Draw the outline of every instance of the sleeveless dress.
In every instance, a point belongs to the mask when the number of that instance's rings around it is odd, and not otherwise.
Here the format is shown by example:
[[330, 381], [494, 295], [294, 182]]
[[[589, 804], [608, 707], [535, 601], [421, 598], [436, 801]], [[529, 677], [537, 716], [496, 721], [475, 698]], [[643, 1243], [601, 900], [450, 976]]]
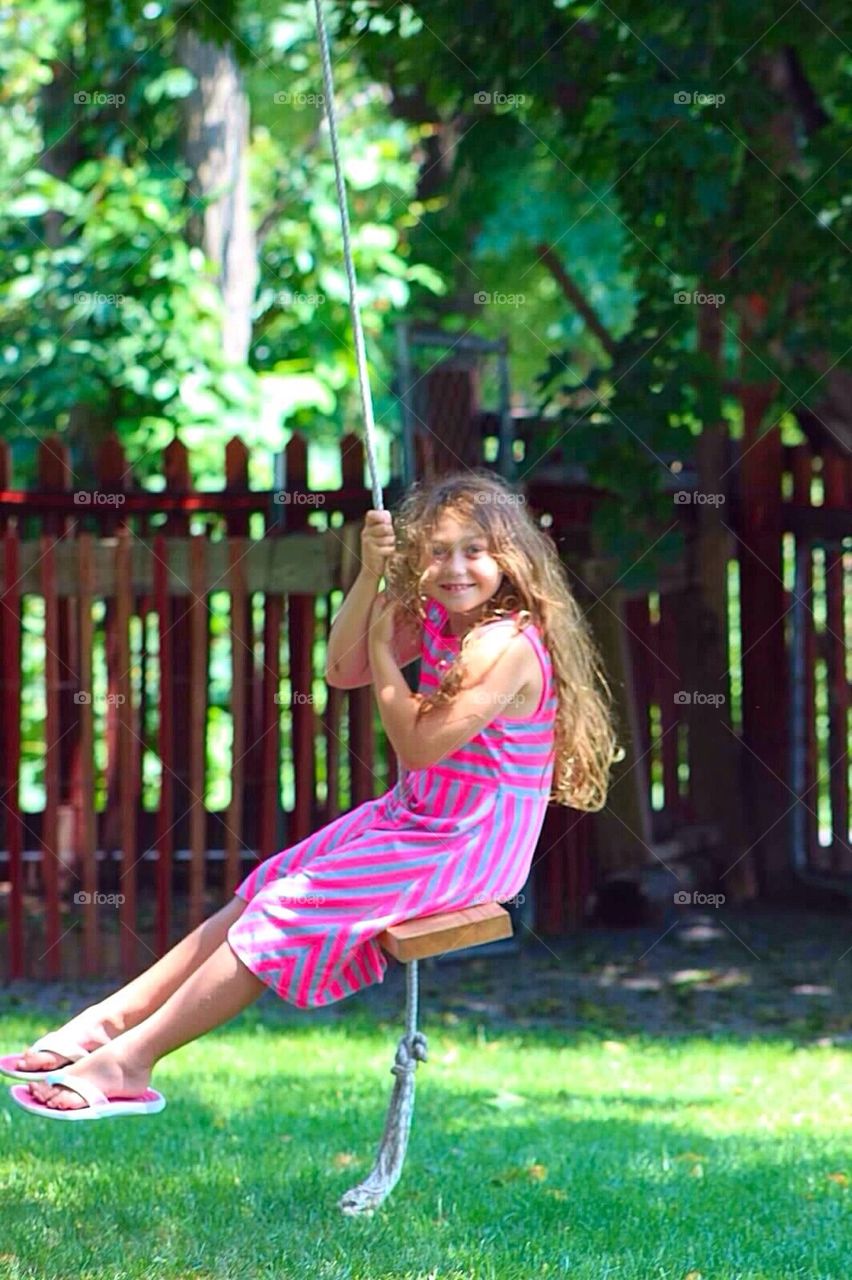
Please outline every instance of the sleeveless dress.
[[[543, 667], [543, 691], [536, 710], [524, 720], [498, 716], [462, 747], [431, 766], [409, 771], [390, 791], [351, 810], [308, 837], [258, 864], [234, 891], [249, 904], [228, 932], [228, 941], [239, 959], [283, 1000], [303, 1008], [327, 1005], [384, 979], [388, 959], [376, 939], [387, 927], [404, 920], [514, 896], [525, 884], [546, 811], [554, 764], [553, 747], [557, 703], [550, 656], [534, 623], [523, 630]], [[458, 649], [459, 638], [445, 633], [448, 615], [441, 603], [430, 600], [423, 632], [419, 693], [433, 692]], [[505, 619], [488, 625], [507, 626]]]

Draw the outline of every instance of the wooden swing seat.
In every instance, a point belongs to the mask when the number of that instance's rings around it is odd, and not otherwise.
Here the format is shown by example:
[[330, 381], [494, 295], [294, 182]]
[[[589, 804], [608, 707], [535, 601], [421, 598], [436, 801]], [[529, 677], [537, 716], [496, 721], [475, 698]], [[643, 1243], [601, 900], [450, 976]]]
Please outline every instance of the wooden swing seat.
[[512, 936], [511, 918], [504, 908], [493, 902], [405, 921], [390, 927], [377, 937], [380, 945], [400, 962], [404, 963], [475, 946]]

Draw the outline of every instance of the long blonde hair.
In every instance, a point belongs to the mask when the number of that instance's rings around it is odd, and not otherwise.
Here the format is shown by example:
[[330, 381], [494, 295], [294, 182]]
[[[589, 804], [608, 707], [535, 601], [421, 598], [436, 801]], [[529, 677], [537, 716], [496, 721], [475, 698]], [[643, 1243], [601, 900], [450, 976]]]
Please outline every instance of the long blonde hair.
[[[389, 595], [395, 602], [394, 610], [425, 623], [425, 595], [421, 589], [434, 531], [444, 511], [478, 526], [488, 540], [490, 552], [504, 575], [477, 626], [517, 612], [519, 630], [535, 622], [550, 655], [558, 704], [554, 729], [554, 767], [550, 801], [582, 810], [599, 811], [606, 802], [611, 764], [625, 754], [617, 743], [611, 708], [611, 693], [604, 674], [601, 659], [584, 616], [572, 592], [553, 541], [537, 525], [526, 509], [525, 498], [495, 473], [480, 469], [449, 474], [428, 482], [417, 482], [408, 490], [393, 516], [397, 548], [387, 561], [385, 572]], [[423, 696], [419, 712], [448, 701], [457, 693], [464, 676], [464, 644], [435, 693]]]

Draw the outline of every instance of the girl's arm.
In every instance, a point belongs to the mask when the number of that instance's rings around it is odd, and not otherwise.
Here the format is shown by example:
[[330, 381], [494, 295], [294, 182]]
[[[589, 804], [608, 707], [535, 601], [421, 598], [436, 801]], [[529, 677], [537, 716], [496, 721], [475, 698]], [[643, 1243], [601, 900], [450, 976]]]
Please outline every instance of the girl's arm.
[[357, 687], [357, 678], [368, 662], [366, 639], [366, 628], [372, 606], [376, 599], [380, 576], [362, 566], [334, 619], [328, 639], [326, 665], [326, 681], [331, 687], [346, 688]]
[[[326, 665], [326, 682], [333, 687], [348, 689], [370, 684], [372, 679], [367, 640], [371, 610], [376, 602], [379, 582], [384, 574], [388, 559], [396, 550], [396, 538], [390, 511], [371, 509], [367, 511], [361, 534], [360, 570], [333, 622], [329, 636]], [[422, 632], [419, 625], [414, 632], [411, 623], [393, 628], [393, 651], [404, 666], [419, 656]]]
[[[326, 665], [326, 681], [331, 687], [350, 689], [372, 684], [373, 678], [368, 649], [367, 635], [371, 610], [377, 599], [379, 577], [362, 567], [334, 620], [329, 636]], [[406, 666], [420, 656], [422, 629], [397, 622], [394, 629], [392, 650], [399, 665]]]
[[370, 658], [375, 677], [376, 694], [383, 725], [396, 753], [406, 768], [417, 769], [437, 764], [442, 758], [463, 746], [497, 716], [503, 714], [537, 670], [537, 660], [530, 641], [522, 635], [499, 625], [485, 628], [465, 646], [465, 674], [459, 691], [449, 703], [431, 708], [417, 721], [415, 716], [422, 697], [411, 693], [387, 644], [380, 639], [375, 628], [369, 632]]

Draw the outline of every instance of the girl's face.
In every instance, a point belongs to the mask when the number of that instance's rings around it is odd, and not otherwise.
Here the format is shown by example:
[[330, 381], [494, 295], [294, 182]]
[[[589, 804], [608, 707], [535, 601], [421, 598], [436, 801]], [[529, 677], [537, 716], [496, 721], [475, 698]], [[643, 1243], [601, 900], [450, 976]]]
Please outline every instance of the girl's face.
[[446, 607], [451, 620], [462, 626], [466, 623], [474, 623], [502, 582], [503, 572], [490, 553], [488, 537], [474, 524], [459, 520], [448, 512], [443, 512], [426, 548], [427, 566], [421, 589]]

